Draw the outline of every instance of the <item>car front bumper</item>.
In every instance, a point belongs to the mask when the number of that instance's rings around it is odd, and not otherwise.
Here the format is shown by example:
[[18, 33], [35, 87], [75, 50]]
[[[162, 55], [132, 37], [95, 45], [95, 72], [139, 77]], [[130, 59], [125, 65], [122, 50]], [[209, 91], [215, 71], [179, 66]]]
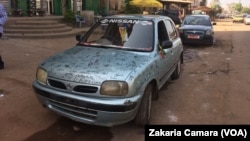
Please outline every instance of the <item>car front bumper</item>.
[[248, 21], [245, 21], [245, 24], [250, 24], [250, 20], [246, 20]]
[[142, 94], [139, 94], [133, 97], [127, 98], [106, 98], [86, 97], [78, 95], [75, 95], [56, 90], [48, 88], [43, 86], [39, 83], [35, 81], [33, 84], [33, 88], [40, 103], [45, 107], [61, 115], [76, 121], [88, 124], [102, 126], [106, 126], [108, 127], [125, 123], [131, 121], [135, 116], [139, 107], [139, 101], [141, 100]]
[[185, 44], [209, 44], [207, 45], [213, 44], [214, 40], [214, 37], [212, 36], [204, 36], [198, 39], [190, 39], [186, 37], [188, 36], [183, 36], [185, 35], [181, 36], [182, 42]]
[[242, 19], [234, 19], [233, 22], [244, 22], [244, 20]]

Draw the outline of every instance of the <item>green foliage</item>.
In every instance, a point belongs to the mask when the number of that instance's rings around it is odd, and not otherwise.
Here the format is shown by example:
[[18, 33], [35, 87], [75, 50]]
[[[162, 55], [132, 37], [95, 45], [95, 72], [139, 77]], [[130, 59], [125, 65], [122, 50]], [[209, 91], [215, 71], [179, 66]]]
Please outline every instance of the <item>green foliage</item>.
[[242, 8], [243, 8], [241, 3], [237, 3], [234, 8], [236, 10], [239, 12], [241, 12]]
[[245, 6], [242, 10], [242, 13], [246, 13], [250, 14], [250, 8], [246, 7]]
[[130, 5], [129, 2], [132, 0], [125, 0], [125, 3], [126, 5], [124, 9], [124, 13], [127, 14], [136, 14], [141, 13], [141, 9], [138, 7]]
[[215, 4], [211, 6], [212, 12], [211, 10], [211, 15], [215, 16], [217, 14], [222, 12], [222, 7], [220, 5], [216, 4]]
[[70, 25], [74, 25], [75, 23], [75, 14], [79, 14], [77, 13], [76, 13], [71, 10], [66, 10], [65, 14], [64, 15], [64, 22], [65, 22]]

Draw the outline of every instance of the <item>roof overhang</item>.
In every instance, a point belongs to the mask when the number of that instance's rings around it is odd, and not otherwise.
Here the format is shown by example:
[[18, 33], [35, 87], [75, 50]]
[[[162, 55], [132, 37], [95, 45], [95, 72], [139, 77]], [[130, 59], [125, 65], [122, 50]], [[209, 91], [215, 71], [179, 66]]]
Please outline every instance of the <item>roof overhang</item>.
[[188, 0], [159, 0], [160, 2], [165, 3], [175, 3], [186, 4], [190, 4], [194, 3]]
[[212, 9], [208, 7], [204, 6], [200, 6], [200, 7], [195, 8], [192, 10], [199, 10], [208, 11], [212, 11]]

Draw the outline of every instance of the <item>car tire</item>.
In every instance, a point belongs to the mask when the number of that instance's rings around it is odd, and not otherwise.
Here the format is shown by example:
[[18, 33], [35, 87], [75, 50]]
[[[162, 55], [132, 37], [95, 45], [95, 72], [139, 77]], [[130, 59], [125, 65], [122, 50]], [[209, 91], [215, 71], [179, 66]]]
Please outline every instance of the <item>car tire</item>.
[[159, 92], [156, 82], [155, 83], [151, 83], [152, 87], [153, 87], [152, 100], [158, 100], [159, 98]]
[[171, 76], [171, 79], [174, 80], [178, 79], [180, 75], [181, 69], [181, 56], [180, 59], [178, 61], [175, 69]]
[[149, 124], [151, 115], [151, 107], [152, 101], [153, 87], [150, 83], [146, 88], [144, 92], [144, 94], [142, 98], [140, 106], [136, 115], [134, 121], [136, 125], [143, 126], [147, 124]]
[[212, 46], [213, 45], [213, 41], [212, 40], [209, 44], [208, 42], [208, 46]]

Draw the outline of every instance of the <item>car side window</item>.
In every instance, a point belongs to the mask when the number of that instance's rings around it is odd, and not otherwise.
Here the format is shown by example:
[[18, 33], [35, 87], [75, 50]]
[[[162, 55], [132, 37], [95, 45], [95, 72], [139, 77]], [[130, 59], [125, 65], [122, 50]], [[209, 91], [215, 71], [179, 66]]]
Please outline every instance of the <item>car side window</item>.
[[158, 22], [158, 30], [157, 28], [158, 32], [158, 36], [159, 44], [162, 45], [162, 42], [168, 40], [169, 40], [168, 34], [166, 28], [166, 27], [163, 21], [159, 21], [161, 22]]
[[177, 33], [175, 29], [174, 25], [171, 21], [167, 20], [165, 20], [165, 23], [167, 28], [167, 32], [169, 36], [169, 38], [171, 41], [177, 38]]

